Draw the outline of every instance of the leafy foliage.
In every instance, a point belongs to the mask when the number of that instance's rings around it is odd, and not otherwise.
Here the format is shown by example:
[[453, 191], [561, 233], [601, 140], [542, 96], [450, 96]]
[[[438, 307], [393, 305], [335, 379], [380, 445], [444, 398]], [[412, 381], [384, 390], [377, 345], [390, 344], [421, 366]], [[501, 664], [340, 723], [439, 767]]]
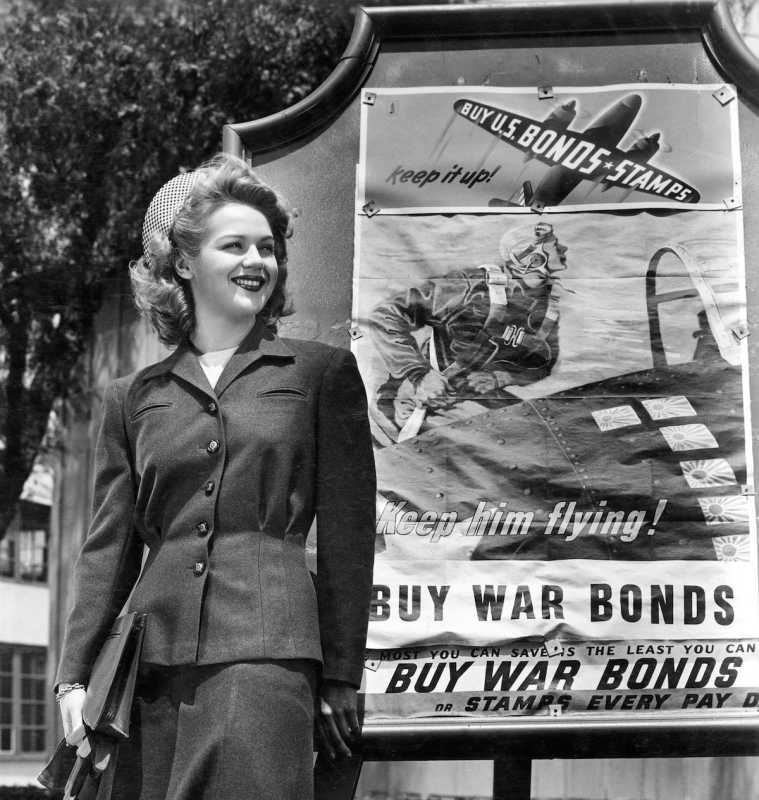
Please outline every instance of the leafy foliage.
[[83, 388], [77, 376], [106, 281], [140, 253], [139, 235], [144, 211], [157, 188], [180, 169], [192, 167], [220, 149], [222, 125], [269, 115], [301, 99], [320, 83], [337, 62], [353, 25], [348, 3], [306, 3], [296, 0], [197, 0], [135, 7], [100, 0], [40, 2], [12, 7], [4, 22], [0, 44], [0, 375], [4, 390], [0, 399], [0, 439], [5, 441], [0, 472], [0, 537], [14, 513], [17, 498], [37, 452], [53, 402]]

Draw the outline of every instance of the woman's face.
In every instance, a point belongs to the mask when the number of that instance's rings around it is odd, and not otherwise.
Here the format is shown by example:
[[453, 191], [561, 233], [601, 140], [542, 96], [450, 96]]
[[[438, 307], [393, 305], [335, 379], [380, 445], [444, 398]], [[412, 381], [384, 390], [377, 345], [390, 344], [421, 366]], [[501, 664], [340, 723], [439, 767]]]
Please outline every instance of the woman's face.
[[247, 324], [266, 306], [276, 286], [278, 269], [274, 253], [274, 240], [267, 218], [257, 209], [241, 203], [229, 203], [217, 209], [209, 217], [198, 255], [186, 260], [179, 274], [189, 282], [193, 297], [197, 322], [226, 320], [233, 325]]

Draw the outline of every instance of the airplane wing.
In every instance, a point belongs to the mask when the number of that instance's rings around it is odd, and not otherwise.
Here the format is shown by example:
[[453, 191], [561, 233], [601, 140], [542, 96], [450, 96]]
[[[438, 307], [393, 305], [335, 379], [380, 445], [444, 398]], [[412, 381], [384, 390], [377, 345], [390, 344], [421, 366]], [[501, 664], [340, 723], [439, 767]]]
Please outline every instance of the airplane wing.
[[[575, 558], [637, 560], [719, 560], [727, 543], [737, 546], [747, 541], [749, 508], [740, 488], [746, 477], [740, 369], [715, 358], [628, 374], [542, 398], [487, 411], [470, 419], [429, 430], [412, 440], [376, 452], [381, 495], [392, 509], [433, 514], [453, 513], [467, 524], [472, 559], [554, 559]], [[572, 526], [578, 513], [590, 521], [580, 534]], [[625, 524], [637, 534], [633, 541], [619, 542]]]

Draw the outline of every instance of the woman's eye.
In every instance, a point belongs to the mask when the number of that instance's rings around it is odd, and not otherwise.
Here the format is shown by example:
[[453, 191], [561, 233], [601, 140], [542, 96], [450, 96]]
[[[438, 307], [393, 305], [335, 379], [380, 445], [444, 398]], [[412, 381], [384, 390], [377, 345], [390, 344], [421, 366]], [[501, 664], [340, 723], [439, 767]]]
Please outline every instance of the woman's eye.
[[265, 257], [269, 257], [274, 255], [274, 249], [272, 245], [261, 245], [258, 249], [261, 256]]
[[223, 249], [229, 250], [230, 249], [241, 249], [241, 243], [238, 241], [234, 241], [226, 244]]

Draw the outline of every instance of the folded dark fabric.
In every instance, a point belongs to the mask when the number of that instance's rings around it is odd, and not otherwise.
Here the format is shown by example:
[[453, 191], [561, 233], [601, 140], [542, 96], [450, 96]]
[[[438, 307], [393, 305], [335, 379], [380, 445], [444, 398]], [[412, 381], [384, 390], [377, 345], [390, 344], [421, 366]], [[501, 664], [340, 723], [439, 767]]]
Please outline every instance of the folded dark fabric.
[[[39, 782], [50, 791], [63, 794], [63, 800], [93, 800], [97, 797], [104, 800], [109, 797], [119, 741], [110, 736], [90, 735], [92, 744], [90, 754], [86, 756], [77, 755], [77, 747], [67, 745], [64, 738], [58, 745], [52, 757], [38, 777]], [[104, 779], [107, 786], [102, 786]]]
[[65, 739], [61, 739], [51, 757], [37, 778], [44, 787], [52, 791], [63, 791], [77, 759], [76, 752], [76, 747], [68, 746]]

